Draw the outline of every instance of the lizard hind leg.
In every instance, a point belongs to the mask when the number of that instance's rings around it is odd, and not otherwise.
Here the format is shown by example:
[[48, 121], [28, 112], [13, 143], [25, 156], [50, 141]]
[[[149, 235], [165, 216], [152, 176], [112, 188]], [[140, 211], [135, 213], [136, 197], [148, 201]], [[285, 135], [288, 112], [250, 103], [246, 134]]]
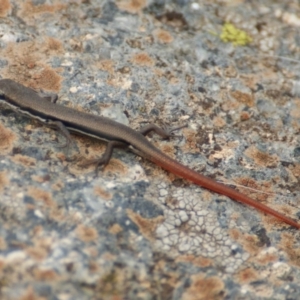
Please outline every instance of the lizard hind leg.
[[107, 143], [107, 146], [104, 153], [103, 154], [100, 158], [86, 160], [85, 162], [80, 164], [81, 167], [84, 167], [92, 164], [96, 164], [95, 171], [96, 175], [98, 175], [99, 171], [105, 167], [109, 162], [111, 158], [114, 148], [118, 147], [119, 148], [123, 148], [128, 147], [128, 145], [122, 142], [116, 141], [111, 141]]
[[177, 136], [173, 134], [173, 132], [181, 129], [187, 127], [187, 124], [178, 127], [172, 128], [174, 129], [167, 130], [158, 126], [154, 124], [150, 124], [143, 127], [138, 131], [145, 136], [149, 134], [150, 132], [154, 132], [160, 136], [164, 139], [167, 139], [171, 137], [175, 137]]

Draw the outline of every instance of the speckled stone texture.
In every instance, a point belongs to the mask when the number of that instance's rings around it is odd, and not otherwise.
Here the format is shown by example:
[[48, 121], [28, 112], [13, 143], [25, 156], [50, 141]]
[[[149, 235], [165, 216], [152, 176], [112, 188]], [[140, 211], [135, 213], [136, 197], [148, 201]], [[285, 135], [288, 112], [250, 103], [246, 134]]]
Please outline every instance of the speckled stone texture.
[[[232, 187], [300, 222], [300, 85], [299, 80], [300, 60], [300, 7], [298, 1], [189, 1], [103, 0], [17, 1], [0, 0], [0, 73], [2, 78], [10, 78], [32, 88], [57, 93], [60, 104], [97, 115], [104, 115], [137, 129], [149, 123], [173, 128], [187, 123], [171, 140], [162, 140], [154, 134], [149, 137], [154, 144], [168, 155], [203, 174]], [[300, 299], [300, 231], [273, 218], [225, 197], [196, 186], [167, 172], [129, 151], [115, 150], [111, 162], [96, 176], [93, 165], [83, 165], [86, 161], [100, 157], [106, 144], [87, 137], [73, 135], [74, 145], [61, 149], [65, 139], [56, 131], [0, 105], [0, 299], [11, 300], [164, 299], [202, 300], [217, 299]], [[230, 23], [250, 37], [251, 43], [241, 46], [222, 41], [221, 33], [224, 23]]]

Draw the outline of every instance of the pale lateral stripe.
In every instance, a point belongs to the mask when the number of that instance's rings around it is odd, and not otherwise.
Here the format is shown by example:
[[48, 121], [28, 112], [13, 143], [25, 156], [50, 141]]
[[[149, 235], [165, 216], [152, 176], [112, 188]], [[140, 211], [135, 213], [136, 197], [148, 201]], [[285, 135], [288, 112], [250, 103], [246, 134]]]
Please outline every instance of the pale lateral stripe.
[[[48, 123], [50, 122], [48, 121], [52, 121], [46, 118], [43, 118], [35, 114], [33, 114], [23, 109], [8, 102], [7, 103], [5, 99], [0, 98], [0, 102], [2, 102], [6, 105], [12, 108], [15, 112], [20, 113], [26, 116], [36, 119], [41, 122], [46, 124], [47, 126], [47, 123], [50, 127], [52, 125]], [[69, 126], [65, 126], [67, 125], [63, 124], [65, 127], [72, 132], [74, 132], [87, 136], [103, 141], [109, 142], [111, 140], [106, 139], [90, 133], [89, 132], [80, 130], [76, 128]], [[63, 121], [59, 121], [61, 122], [63, 123]]]

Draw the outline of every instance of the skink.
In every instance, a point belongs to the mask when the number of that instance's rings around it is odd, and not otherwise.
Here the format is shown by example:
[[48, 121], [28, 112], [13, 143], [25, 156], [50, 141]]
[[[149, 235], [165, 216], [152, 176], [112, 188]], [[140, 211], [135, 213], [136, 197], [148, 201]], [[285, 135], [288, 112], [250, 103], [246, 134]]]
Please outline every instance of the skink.
[[141, 131], [135, 131], [129, 127], [105, 117], [97, 116], [79, 111], [57, 104], [51, 102], [42, 97], [35, 91], [9, 79], [2, 79], [0, 82], [0, 96], [3, 101], [18, 112], [28, 115], [46, 124], [58, 127], [68, 139], [69, 137], [69, 131], [78, 133], [98, 139], [107, 141], [108, 144], [105, 152], [98, 162], [101, 165], [109, 163], [114, 147], [132, 146], [140, 154], [159, 166], [183, 178], [191, 181], [200, 186], [212, 191], [229, 197], [234, 200], [253, 207], [263, 212], [273, 216], [294, 227], [300, 229], [300, 225], [296, 221], [265, 205], [229, 187], [200, 174], [174, 160], [166, 155], [149, 142], [145, 137], [150, 131], [154, 131], [164, 137], [170, 137], [169, 133], [154, 125], [145, 126]]

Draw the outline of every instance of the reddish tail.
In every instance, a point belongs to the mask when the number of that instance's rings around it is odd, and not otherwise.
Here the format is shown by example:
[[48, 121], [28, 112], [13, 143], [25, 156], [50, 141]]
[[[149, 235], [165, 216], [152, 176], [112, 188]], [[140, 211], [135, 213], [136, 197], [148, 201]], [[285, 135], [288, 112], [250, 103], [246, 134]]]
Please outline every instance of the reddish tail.
[[245, 204], [253, 207], [263, 212], [273, 216], [294, 227], [300, 229], [300, 224], [288, 217], [261, 203], [260, 203], [237, 191], [231, 188], [220, 183], [218, 183], [209, 178], [202, 175], [182, 165], [176, 161], [163, 154], [163, 158], [160, 152], [159, 155], [155, 155], [150, 158], [148, 158], [156, 164], [169, 171], [185, 179], [188, 179], [196, 184], [214, 192], [227, 196], [234, 200]]

